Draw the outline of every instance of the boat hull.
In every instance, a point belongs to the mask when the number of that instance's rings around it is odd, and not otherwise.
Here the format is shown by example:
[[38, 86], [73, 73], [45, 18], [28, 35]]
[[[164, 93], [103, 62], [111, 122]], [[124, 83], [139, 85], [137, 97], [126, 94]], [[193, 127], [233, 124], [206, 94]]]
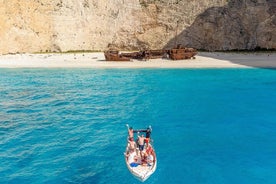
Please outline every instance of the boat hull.
[[154, 157], [154, 161], [153, 162], [150, 166], [148, 165], [143, 165], [139, 164], [139, 165], [135, 167], [131, 167], [130, 163], [128, 161], [128, 157], [126, 156], [129, 151], [127, 146], [126, 148], [125, 157], [125, 162], [127, 166], [127, 167], [130, 172], [134, 177], [142, 182], [146, 181], [155, 171], [157, 167], [157, 160], [156, 156], [155, 151], [152, 145], [150, 144], [151, 147], [153, 152]]
[[174, 49], [171, 49], [169, 52], [169, 58], [173, 60], [181, 60], [194, 58], [194, 57], [197, 53], [197, 51], [195, 49], [191, 48], [178, 48]]
[[119, 51], [113, 50], [108, 50], [110, 51], [105, 51], [104, 54], [107, 62], [108, 61], [130, 61], [130, 58], [126, 57], [119, 53]]

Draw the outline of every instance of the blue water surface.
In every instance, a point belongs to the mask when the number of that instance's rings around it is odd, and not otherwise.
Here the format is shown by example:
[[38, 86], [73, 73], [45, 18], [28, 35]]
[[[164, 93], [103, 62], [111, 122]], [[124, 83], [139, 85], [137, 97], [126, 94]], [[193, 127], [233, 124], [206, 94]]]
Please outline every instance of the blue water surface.
[[158, 162], [157, 170], [145, 183], [169, 184], [173, 183], [206, 184], [231, 184], [235, 183], [248, 184], [276, 184], [276, 70], [262, 69], [0, 69], [0, 183], [62, 183], [123, 184], [140, 183], [129, 172], [124, 162], [123, 154], [126, 142], [126, 122], [135, 128], [143, 128], [149, 125], [153, 127], [152, 137], [157, 154]]

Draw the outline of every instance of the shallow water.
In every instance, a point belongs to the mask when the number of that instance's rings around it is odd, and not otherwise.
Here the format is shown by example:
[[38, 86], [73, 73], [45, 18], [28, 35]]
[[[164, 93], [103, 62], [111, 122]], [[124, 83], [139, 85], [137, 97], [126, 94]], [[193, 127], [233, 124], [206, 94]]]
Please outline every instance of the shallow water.
[[158, 166], [156, 172], [144, 183], [211, 183], [248, 183], [253, 184], [262, 183], [271, 184], [276, 182], [276, 112], [276, 70], [256, 69], [114, 69], [0, 69], [1, 76], [0, 83], [0, 183], [91, 183], [96, 184], [111, 183], [141, 183], [133, 178], [125, 166], [123, 154], [126, 140], [126, 122], [135, 128], [143, 128], [149, 125], [153, 127], [152, 135], [158, 159]]

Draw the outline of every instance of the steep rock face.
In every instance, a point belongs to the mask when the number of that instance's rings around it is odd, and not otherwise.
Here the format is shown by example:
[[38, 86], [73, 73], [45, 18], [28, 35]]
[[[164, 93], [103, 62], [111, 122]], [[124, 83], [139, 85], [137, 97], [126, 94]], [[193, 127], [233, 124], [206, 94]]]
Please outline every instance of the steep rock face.
[[134, 17], [135, 6], [140, 12], [140, 4], [138, 0], [128, 0], [128, 2], [123, 2], [126, 0], [105, 0], [101, 1], [93, 0], [32, 0], [28, 1], [14, 0], [0, 0], [0, 53], [33, 52], [58, 51], [81, 50], [101, 50], [107, 48], [107, 45], [115, 41], [123, 45], [138, 45], [135, 43], [124, 42], [124, 40], [119, 40], [118, 35], [128, 36], [134, 34], [139, 28], [139, 18]]
[[[207, 50], [235, 50], [233, 49], [241, 50], [245, 49], [249, 50], [262, 48], [267, 49], [276, 49], [276, 1], [268, 0], [243, 0], [239, 1], [235, 0], [230, 0], [227, 5], [220, 7], [213, 7], [208, 9], [197, 17], [191, 26], [184, 30], [177, 38], [181, 42], [189, 46]], [[167, 45], [172, 45], [172, 40], [171, 42]]]
[[[199, 1], [197, 0], [139, 0], [142, 7], [142, 13], [144, 16], [141, 21], [142, 32], [136, 35], [136, 37], [140, 43], [143, 43], [143, 47], [156, 49], [158, 48], [170, 47], [174, 45], [168, 45], [169, 40], [175, 42], [175, 36], [179, 34], [183, 30], [187, 29], [193, 23], [197, 16], [203, 12], [210, 7], [214, 7], [223, 6], [227, 4], [226, 0]], [[177, 39], [178, 42], [182, 40]], [[184, 42], [183, 45], [187, 45]]]
[[30, 52], [44, 50], [50, 47], [52, 40], [51, 34], [53, 34], [53, 20], [51, 14], [54, 8], [53, 4], [47, 2], [47, 0], [43, 1], [33, 1], [5, 0], [0, 0], [0, 17], [1, 15], [0, 24], [0, 53]]
[[252, 49], [257, 47], [266, 48], [276, 48], [275, 43], [275, 26], [276, 22], [275, 14], [276, 8], [274, 0], [206, 0], [202, 1], [194, 0], [81, 0], [31, 0], [27, 1], [17, 0], [0, 0], [0, 54], [22, 52], [68, 51], [71, 50], [102, 50], [112, 47], [122, 49], [138, 49], [145, 48], [158, 49], [166, 47], [171, 47], [178, 43], [197, 48], [209, 50]]

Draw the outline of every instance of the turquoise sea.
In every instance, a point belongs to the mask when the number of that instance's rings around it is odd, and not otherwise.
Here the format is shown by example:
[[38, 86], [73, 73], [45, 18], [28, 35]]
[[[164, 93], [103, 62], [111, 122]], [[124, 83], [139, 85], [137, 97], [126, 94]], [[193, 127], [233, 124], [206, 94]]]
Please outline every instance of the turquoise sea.
[[144, 183], [155, 184], [238, 184], [276, 184], [276, 70], [268, 69], [0, 69], [0, 183], [28, 184], [33, 183], [80, 183], [103, 184], [131, 184], [140, 183], [129, 172], [125, 164], [123, 155], [126, 141], [126, 123], [135, 128], [143, 128], [151, 124], [153, 129], [152, 136], [157, 154], [158, 162], [157, 171]]

